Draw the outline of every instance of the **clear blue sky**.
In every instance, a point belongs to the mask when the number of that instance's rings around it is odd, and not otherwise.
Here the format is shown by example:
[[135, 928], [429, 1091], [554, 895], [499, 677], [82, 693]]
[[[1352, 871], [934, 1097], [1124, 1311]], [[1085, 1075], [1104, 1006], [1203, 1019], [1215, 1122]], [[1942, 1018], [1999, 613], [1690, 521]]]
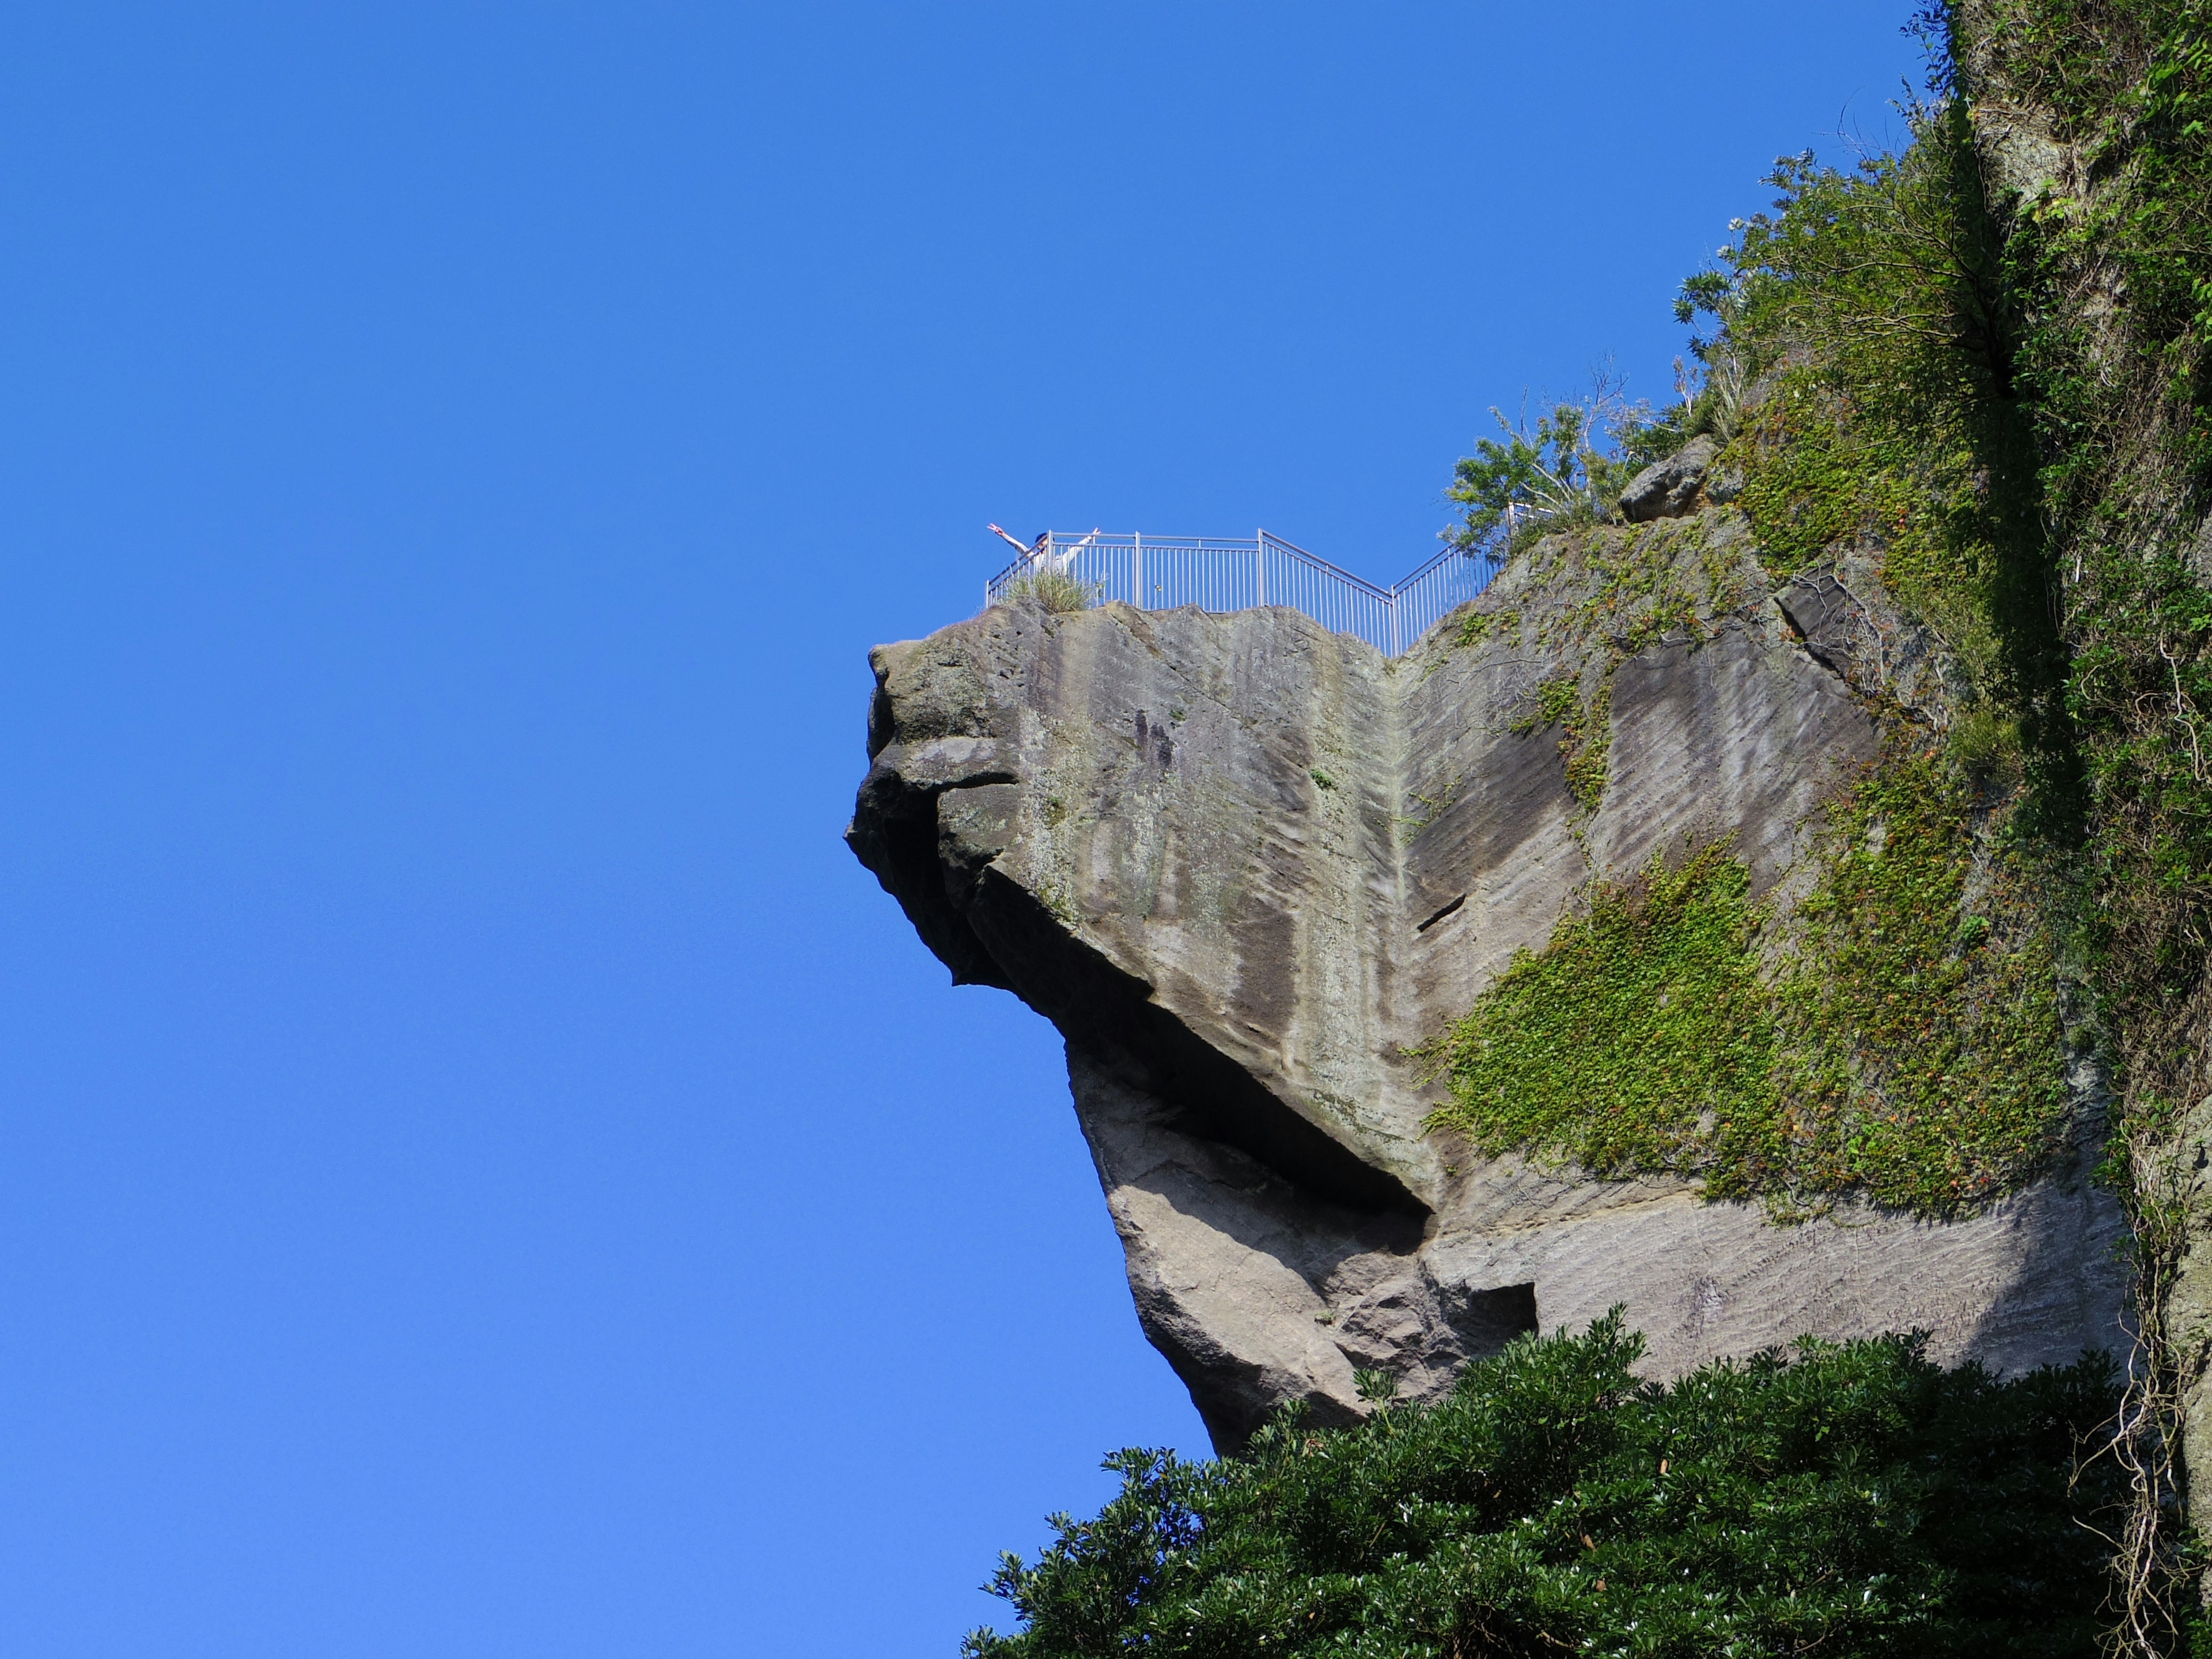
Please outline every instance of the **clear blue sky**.
[[23, 1659], [951, 1655], [1000, 1547], [1033, 1547], [1048, 1510], [1095, 1506], [1109, 1447], [1205, 1442], [1177, 1383], [1140, 1339], [1049, 1030], [1000, 993], [957, 990], [838, 841], [864, 762], [865, 649], [971, 613], [1003, 524], [1240, 535], [1263, 526], [1385, 580], [1431, 550], [1451, 462], [1525, 386], [1572, 391], [1607, 351], [1644, 393], [1668, 392], [1674, 287], [1751, 208], [1770, 159], [1856, 122], [1875, 132], [1915, 53], [1892, 3], [484, 6], [20, 7], [0, 41], [0, 1620]]

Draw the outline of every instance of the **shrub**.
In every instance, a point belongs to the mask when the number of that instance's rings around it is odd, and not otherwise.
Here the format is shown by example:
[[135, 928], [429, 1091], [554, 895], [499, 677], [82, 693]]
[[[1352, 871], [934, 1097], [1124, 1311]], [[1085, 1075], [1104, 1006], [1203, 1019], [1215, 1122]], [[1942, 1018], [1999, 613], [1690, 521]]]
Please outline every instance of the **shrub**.
[[1445, 497], [1464, 509], [1461, 523], [1443, 533], [1443, 538], [1462, 551], [1505, 558], [1523, 531], [1601, 520], [1611, 513], [1624, 487], [1644, 468], [1668, 456], [1710, 423], [1712, 404], [1706, 398], [1656, 416], [1647, 404], [1628, 402], [1611, 380], [1601, 378], [1591, 395], [1580, 403], [1559, 403], [1530, 426], [1524, 415], [1518, 422], [1492, 408], [1501, 438], [1476, 440], [1475, 454], [1458, 461]]
[[1093, 608], [1101, 600], [1098, 585], [1084, 582], [1064, 572], [1046, 568], [1015, 579], [1004, 592], [1006, 603], [1029, 599], [1054, 614], [1064, 614]]
[[1013, 1605], [1027, 1628], [1012, 1637], [979, 1630], [966, 1640], [968, 1659], [1060, 1659], [1109, 1655], [1431, 1659], [1571, 1653], [1665, 1656], [2092, 1655], [2109, 1547], [2100, 1535], [2121, 1486], [2111, 1462], [2080, 1457], [2115, 1404], [2113, 1367], [2100, 1357], [2001, 1382], [1972, 1364], [1948, 1372], [1928, 1360], [1920, 1336], [1798, 1346], [1705, 1367], [1669, 1385], [1639, 1382], [1631, 1370], [1643, 1347], [1616, 1310], [1581, 1336], [1527, 1337], [1466, 1370], [1451, 1396], [1435, 1405], [1384, 1403], [1352, 1429], [1313, 1430], [1294, 1408], [1277, 1415], [1243, 1455], [1206, 1463], [1133, 1449], [1107, 1459], [1123, 1488], [1092, 1522], [1053, 1517], [1057, 1539], [1031, 1566], [1008, 1554], [989, 1588]]

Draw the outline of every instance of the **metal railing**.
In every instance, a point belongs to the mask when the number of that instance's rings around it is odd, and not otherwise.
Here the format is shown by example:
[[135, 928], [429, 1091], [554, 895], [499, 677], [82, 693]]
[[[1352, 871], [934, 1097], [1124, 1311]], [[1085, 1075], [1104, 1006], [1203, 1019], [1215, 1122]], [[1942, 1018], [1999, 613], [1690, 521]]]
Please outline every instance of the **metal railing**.
[[1048, 532], [986, 583], [986, 606], [1008, 599], [1018, 583], [1045, 576], [1062, 577], [1087, 589], [1095, 603], [1119, 601], [1146, 611], [1192, 607], [1216, 612], [1281, 605], [1298, 610], [1333, 631], [1354, 635], [1394, 657], [1409, 650], [1443, 615], [1483, 592], [1498, 566], [1491, 556], [1446, 548], [1393, 587], [1380, 587], [1261, 529], [1250, 539]]

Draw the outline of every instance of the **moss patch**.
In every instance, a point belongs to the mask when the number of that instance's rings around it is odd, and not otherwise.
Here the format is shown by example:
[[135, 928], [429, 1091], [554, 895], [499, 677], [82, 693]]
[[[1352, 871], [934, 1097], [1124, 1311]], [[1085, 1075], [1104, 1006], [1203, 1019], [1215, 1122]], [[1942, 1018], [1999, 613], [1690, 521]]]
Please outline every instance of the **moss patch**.
[[1491, 612], [1470, 610], [1462, 620], [1454, 638], [1454, 646], [1462, 648], [1478, 647], [1494, 634], [1502, 638], [1509, 638], [1517, 644], [1520, 635], [1520, 618], [1517, 611], [1510, 610]]
[[2020, 872], [2000, 855], [1974, 891], [1974, 839], [1963, 780], [1942, 757], [1913, 754], [1866, 781], [1836, 810], [1820, 885], [1796, 910], [1802, 937], [1776, 991], [1786, 1046], [1788, 1106], [1763, 1142], [1742, 1144], [1711, 1184], [1715, 1195], [1795, 1185], [1813, 1191], [1859, 1190], [1891, 1206], [1936, 1214], [1979, 1204], [2017, 1186], [2060, 1148], [2067, 1104], [2052, 951], [2024, 901]]
[[1731, 453], [1746, 466], [1741, 506], [1755, 528], [1761, 562], [1775, 576], [1787, 575], [1809, 563], [1833, 544], [1853, 536], [1889, 514], [1883, 511], [1891, 505], [1869, 489], [1853, 444], [1847, 443], [1827, 390], [1802, 372], [1787, 377], [1738, 441]]
[[1559, 744], [1569, 789], [1585, 811], [1595, 811], [1603, 796], [1610, 746], [1611, 666], [1609, 662], [1595, 693], [1586, 702], [1582, 696], [1579, 676], [1566, 672], [1541, 681], [1535, 690], [1534, 708], [1508, 727], [1515, 735], [1525, 736], [1544, 726], [1556, 726], [1561, 732]]
[[1723, 847], [1710, 847], [1674, 873], [1656, 860], [1633, 884], [1600, 886], [1586, 915], [1564, 919], [1542, 953], [1522, 952], [1466, 1018], [1428, 1052], [1449, 1082], [1453, 1101], [1434, 1112], [1430, 1126], [1454, 1127], [1492, 1155], [1517, 1148], [1569, 1158], [1600, 1176], [1705, 1166], [1713, 1123], [1770, 1118], [1774, 1047], [1771, 1014], [1753, 943], [1762, 916], [1748, 902], [1746, 866]]
[[1917, 618], [1936, 628], [1977, 671], [1985, 674], [1996, 652], [1989, 637], [1987, 585], [1999, 559], [1981, 469], [1960, 421], [1926, 417], [1928, 404], [1909, 378], [1850, 385], [1836, 371], [1789, 370], [1731, 447], [1727, 459], [1745, 470], [1741, 506], [1753, 525], [1760, 561], [1772, 575], [1786, 577], [1847, 544], [1878, 548], [1882, 583]]
[[1735, 560], [1709, 543], [1704, 521], [1692, 517], [1620, 528], [1601, 527], [1550, 538], [1531, 555], [1531, 577], [1562, 597], [1562, 603], [1534, 629], [1537, 646], [1601, 650], [1613, 661], [1626, 659], [1673, 633], [1704, 636], [1709, 617], [1740, 602]]
[[1578, 703], [1572, 717], [1564, 725], [1561, 749], [1565, 762], [1565, 776], [1570, 790], [1586, 811], [1595, 811], [1606, 786], [1610, 745], [1610, 715], [1613, 686], [1609, 672], [1588, 704]]
[[1770, 950], [1767, 908], [1749, 902], [1747, 866], [1723, 843], [1708, 846], [1674, 872], [1656, 859], [1634, 882], [1596, 889], [1586, 914], [1564, 918], [1542, 953], [1523, 952], [1468, 1015], [1425, 1052], [1452, 1097], [1430, 1116], [1493, 1155], [1511, 1150], [1571, 1160], [1600, 1176], [1668, 1172], [1702, 1176], [1709, 1198], [1763, 1196], [1779, 1218], [1792, 1218], [1848, 1194], [1917, 1214], [1953, 1215], [2017, 1187], [2061, 1149], [2068, 1110], [2051, 954], [2003, 854], [1979, 859], [1966, 779], [1937, 755], [1896, 756], [1836, 803], [1815, 885]]

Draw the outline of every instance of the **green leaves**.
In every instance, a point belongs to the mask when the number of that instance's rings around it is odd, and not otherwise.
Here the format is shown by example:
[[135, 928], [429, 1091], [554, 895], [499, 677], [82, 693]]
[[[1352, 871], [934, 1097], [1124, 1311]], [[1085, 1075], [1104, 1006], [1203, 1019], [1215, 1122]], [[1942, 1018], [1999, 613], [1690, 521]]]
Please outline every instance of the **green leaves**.
[[1762, 917], [1747, 902], [1748, 873], [1743, 862], [1717, 843], [1698, 853], [1677, 873], [1656, 858], [1634, 884], [1597, 889], [1587, 915], [1563, 919], [1543, 954], [1523, 953], [1431, 1054], [1453, 1096], [1430, 1117], [1430, 1127], [1456, 1129], [1492, 1155], [1515, 1148], [1567, 1157], [1599, 1176], [1708, 1166], [1712, 1146], [1742, 1120], [1773, 1116], [1774, 1030], [1753, 942]]
[[1516, 422], [1492, 408], [1501, 437], [1477, 439], [1474, 455], [1458, 461], [1446, 498], [1465, 509], [1461, 524], [1446, 532], [1446, 539], [1462, 551], [1505, 557], [1512, 537], [1526, 526], [1593, 522], [1610, 512], [1621, 489], [1637, 471], [1677, 450], [1693, 431], [1684, 409], [1655, 418], [1648, 405], [1626, 402], [1612, 382], [1601, 380], [1596, 391], [1583, 403], [1559, 403], [1530, 428], [1525, 416]]
[[1782, 1179], [1804, 1191], [1860, 1189], [1881, 1203], [1938, 1215], [1977, 1206], [2022, 1182], [2063, 1147], [2068, 1114], [2055, 963], [2019, 866], [2000, 853], [1978, 862], [1966, 783], [1937, 753], [1905, 750], [1861, 783], [1833, 811], [1820, 882], [1804, 905], [1796, 953], [1776, 987], [1788, 1065], [1786, 1133], [1744, 1159], [1741, 1176], [1714, 1188], [1751, 1192]]
[[[1971, 781], [1940, 753], [1900, 748], [1833, 804], [1808, 894], [1781, 926], [1748, 899], [1748, 869], [1724, 844], [1710, 844], [1674, 871], [1656, 857], [1634, 883], [1595, 888], [1585, 915], [1564, 917], [1542, 953], [1523, 952], [1459, 1024], [1424, 1052], [1451, 1093], [1427, 1125], [1459, 1133], [1492, 1156], [1511, 1150], [1570, 1159], [1600, 1176], [1666, 1171], [1703, 1177], [1709, 1197], [1763, 1197], [1783, 1219], [1851, 1194], [1921, 1215], [1947, 1215], [1977, 1207], [2030, 1179], [2063, 1146], [2068, 1106], [2051, 946], [2014, 854], [1977, 842]], [[1761, 936], [1784, 934], [1769, 959]]]
[[1976, 1367], [1940, 1370], [1915, 1337], [1821, 1345], [1709, 1366], [1665, 1387], [1638, 1382], [1632, 1370], [1643, 1346], [1616, 1310], [1578, 1337], [1526, 1338], [1467, 1370], [1451, 1397], [1434, 1405], [1390, 1405], [1352, 1430], [1315, 1431], [1295, 1409], [1279, 1415], [1240, 1458], [1186, 1465], [1165, 1453], [1124, 1452], [1108, 1461], [1124, 1486], [1093, 1522], [1054, 1518], [1057, 1540], [1031, 1567], [1009, 1558], [990, 1588], [1012, 1603], [1026, 1629], [1011, 1637], [979, 1630], [965, 1644], [971, 1659], [1055, 1659], [1140, 1653], [1166, 1659], [1410, 1659], [1559, 1654], [1692, 1656], [2061, 1655], [2094, 1654], [2104, 1546], [2090, 1530], [2118, 1496], [2110, 1461], [2075, 1465], [2075, 1449], [2112, 1408], [2112, 1370], [2101, 1358], [2000, 1384]]
[[1475, 456], [1460, 460], [1446, 498], [1467, 508], [1462, 526], [1449, 539], [1464, 551], [1492, 550], [1499, 540], [1498, 533], [1525, 513], [1531, 521], [1590, 513], [1594, 504], [1590, 495], [1593, 424], [1590, 410], [1562, 402], [1549, 415], [1540, 416], [1533, 433], [1524, 420], [1516, 426], [1495, 407], [1492, 410], [1504, 440], [1478, 439]]

